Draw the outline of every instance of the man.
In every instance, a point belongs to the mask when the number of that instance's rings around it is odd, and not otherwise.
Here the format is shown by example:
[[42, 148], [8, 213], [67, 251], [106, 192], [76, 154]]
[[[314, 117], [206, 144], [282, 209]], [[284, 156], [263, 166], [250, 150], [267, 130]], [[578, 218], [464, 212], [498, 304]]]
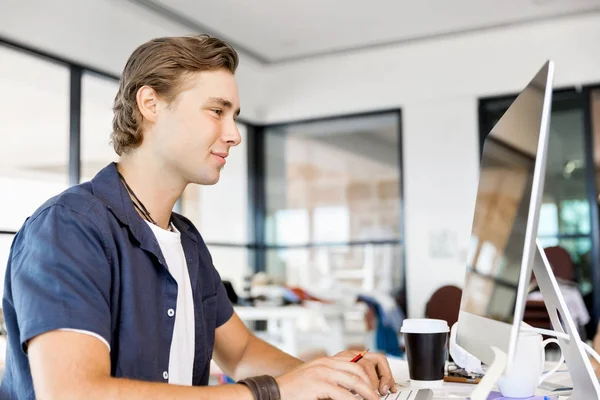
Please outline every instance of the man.
[[[25, 223], [14, 239], [8, 264], [3, 305], [8, 332], [6, 370], [0, 390], [0, 399], [223, 399], [355, 399], [355, 393], [369, 400], [379, 399], [377, 392], [396, 391], [386, 358], [371, 353], [357, 363], [349, 362], [354, 354], [347, 352], [305, 364], [253, 336], [234, 312], [204, 242], [191, 221], [171, 211], [188, 183], [215, 185], [231, 148], [241, 141], [235, 121], [240, 109], [234, 73], [238, 63], [237, 53], [225, 42], [206, 36], [152, 39], [134, 51], [124, 69], [115, 102], [112, 141], [121, 161], [106, 167], [90, 182], [73, 187], [42, 205]], [[211, 359], [241, 384], [207, 387]]]

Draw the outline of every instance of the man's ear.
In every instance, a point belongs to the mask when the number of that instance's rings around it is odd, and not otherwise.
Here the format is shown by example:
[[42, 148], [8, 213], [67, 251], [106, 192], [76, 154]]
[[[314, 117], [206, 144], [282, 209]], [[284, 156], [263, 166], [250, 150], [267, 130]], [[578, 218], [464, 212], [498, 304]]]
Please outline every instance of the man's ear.
[[156, 91], [152, 88], [148, 86], [142, 86], [137, 92], [136, 96], [136, 100], [138, 108], [144, 120], [151, 122], [155, 122], [157, 118], [158, 108], [157, 106], [159, 101]]

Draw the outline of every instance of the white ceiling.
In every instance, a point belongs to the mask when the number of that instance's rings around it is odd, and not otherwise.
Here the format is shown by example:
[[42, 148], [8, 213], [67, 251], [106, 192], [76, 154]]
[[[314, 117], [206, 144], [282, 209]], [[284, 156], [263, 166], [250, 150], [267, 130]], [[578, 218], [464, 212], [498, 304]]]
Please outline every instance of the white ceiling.
[[364, 48], [429, 39], [475, 31], [600, 10], [600, 2], [596, 0], [365, 0], [221, 0], [217, 2], [186, 0], [131, 0], [198, 31], [212, 34], [228, 40], [240, 51], [264, 63], [274, 63], [328, 54], [358, 50]]

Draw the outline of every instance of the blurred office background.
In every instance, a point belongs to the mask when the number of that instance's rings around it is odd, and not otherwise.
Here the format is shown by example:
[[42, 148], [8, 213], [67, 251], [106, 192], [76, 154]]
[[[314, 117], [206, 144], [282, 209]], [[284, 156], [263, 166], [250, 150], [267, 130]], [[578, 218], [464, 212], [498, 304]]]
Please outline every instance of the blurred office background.
[[[561, 266], [584, 300], [590, 317], [583, 330], [593, 336], [600, 314], [598, 191], [600, 187], [600, 6], [596, 0], [434, 1], [309, 1], [73, 0], [0, 0], [0, 267], [5, 267], [12, 238], [26, 218], [47, 198], [91, 177], [116, 157], [108, 142], [112, 115], [111, 107], [122, 67], [134, 47], [157, 36], [208, 33], [230, 41], [242, 57], [237, 75], [242, 106], [240, 121], [243, 143], [233, 150], [218, 186], [188, 188], [176, 207], [198, 226], [211, 250], [216, 268], [239, 296], [261, 294], [264, 308], [283, 308], [281, 299], [301, 303], [321, 318], [297, 318], [293, 325], [274, 330], [259, 323], [252, 325], [257, 332], [276, 333], [297, 352], [326, 351], [373, 342], [374, 322], [393, 311], [412, 317], [424, 316], [433, 293], [445, 286], [462, 288], [467, 259], [482, 140], [510, 103], [547, 59], [556, 61], [556, 75], [547, 178], [539, 234], [545, 246], [563, 248], [569, 257]], [[248, 321], [277, 320], [261, 313], [247, 316]], [[331, 331], [343, 339], [343, 346], [331, 340]], [[290, 344], [288, 334], [299, 342]]]

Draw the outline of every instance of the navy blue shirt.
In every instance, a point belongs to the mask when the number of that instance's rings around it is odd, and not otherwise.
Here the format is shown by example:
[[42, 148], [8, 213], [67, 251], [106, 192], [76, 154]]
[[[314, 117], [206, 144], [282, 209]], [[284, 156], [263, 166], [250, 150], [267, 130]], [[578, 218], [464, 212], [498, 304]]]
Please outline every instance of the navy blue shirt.
[[[175, 318], [170, 308], [176, 311], [178, 285], [166, 267], [166, 262], [153, 232], [136, 211], [118, 176], [114, 162], [105, 168], [91, 181], [72, 187], [48, 201], [29, 217], [15, 237], [11, 249], [6, 273], [3, 308], [8, 337], [5, 372], [0, 387], [0, 399], [35, 399], [26, 346], [27, 341], [43, 333], [62, 328], [85, 330], [98, 334], [110, 344], [111, 376], [147, 381], [168, 382], [169, 357]], [[228, 321], [234, 311], [204, 241], [192, 223], [183, 216], [173, 213], [172, 222], [181, 233], [181, 242], [187, 261], [194, 301], [195, 337], [193, 385], [207, 385], [216, 328]]]

